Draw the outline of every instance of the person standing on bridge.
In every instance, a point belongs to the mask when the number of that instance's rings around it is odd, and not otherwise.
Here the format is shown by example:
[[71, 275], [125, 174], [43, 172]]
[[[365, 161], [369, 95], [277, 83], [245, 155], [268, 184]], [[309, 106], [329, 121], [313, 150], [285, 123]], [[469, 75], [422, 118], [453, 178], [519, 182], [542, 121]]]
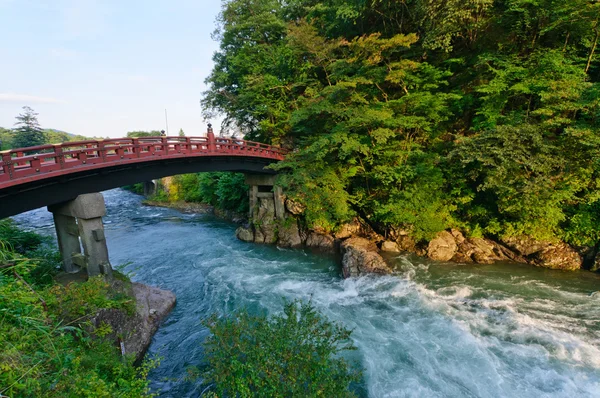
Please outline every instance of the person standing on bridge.
[[165, 136], [166, 136], [165, 130], [161, 130], [160, 134], [161, 132], [160, 136], [164, 137]]

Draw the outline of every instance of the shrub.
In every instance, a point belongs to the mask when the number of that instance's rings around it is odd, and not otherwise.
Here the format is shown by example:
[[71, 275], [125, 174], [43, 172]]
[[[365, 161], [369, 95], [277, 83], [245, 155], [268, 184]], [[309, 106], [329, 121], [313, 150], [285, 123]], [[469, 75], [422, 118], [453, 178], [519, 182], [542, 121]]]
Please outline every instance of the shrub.
[[205, 381], [214, 384], [214, 392], [219, 396], [305, 397], [321, 396], [330, 397], [344, 397], [353, 396], [349, 389], [350, 383], [360, 380], [360, 372], [338, 355], [344, 351], [357, 349], [349, 339], [351, 332], [340, 325], [330, 322], [309, 303], [294, 302], [285, 303], [283, 314], [270, 317], [250, 315], [246, 310], [241, 310], [232, 317], [222, 318], [213, 315], [206, 323], [212, 333], [205, 343], [205, 352], [208, 363], [208, 370], [204, 373]]
[[[0, 228], [4, 231], [14, 231], [14, 235], [0, 237], [0, 396], [23, 397], [108, 397], [134, 398], [151, 396], [146, 378], [148, 371], [156, 363], [149, 361], [140, 368], [133, 367], [133, 358], [123, 357], [113, 343], [101, 336], [108, 331], [104, 324], [90, 335], [86, 331], [90, 326], [87, 320], [102, 308], [121, 308], [132, 310], [134, 302], [100, 278], [91, 278], [89, 282], [77, 284], [72, 283], [65, 287], [43, 280], [45, 284], [52, 283], [49, 287], [40, 285], [36, 276], [44, 262], [51, 264], [56, 261], [56, 252], [41, 245], [36, 246], [33, 242], [43, 242], [42, 238], [33, 233], [23, 233], [9, 222], [3, 221]], [[23, 255], [15, 252], [10, 243], [15, 243], [15, 237], [32, 253], [36, 253], [36, 258], [27, 258]]]

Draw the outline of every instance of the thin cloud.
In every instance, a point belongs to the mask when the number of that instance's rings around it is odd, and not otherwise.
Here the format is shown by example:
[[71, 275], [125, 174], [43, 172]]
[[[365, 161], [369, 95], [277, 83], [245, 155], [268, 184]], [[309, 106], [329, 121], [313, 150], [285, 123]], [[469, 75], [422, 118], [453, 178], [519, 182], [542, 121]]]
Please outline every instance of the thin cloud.
[[59, 99], [48, 97], [44, 97], [27, 95], [10, 93], [0, 93], [0, 102], [26, 103], [51, 104], [62, 104], [66, 103], [66, 101]]
[[73, 60], [77, 57], [77, 53], [76, 51], [64, 48], [51, 48], [49, 51], [50, 56], [57, 59], [62, 60]]

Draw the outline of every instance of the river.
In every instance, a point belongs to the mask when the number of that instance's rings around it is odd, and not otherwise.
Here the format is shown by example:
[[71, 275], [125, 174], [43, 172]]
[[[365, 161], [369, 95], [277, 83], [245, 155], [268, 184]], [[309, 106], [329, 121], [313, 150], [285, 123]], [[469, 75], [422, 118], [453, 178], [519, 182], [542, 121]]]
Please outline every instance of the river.
[[[163, 397], [197, 397], [202, 393], [199, 381], [190, 379], [187, 371], [202, 363], [202, 343], [208, 331], [200, 322], [212, 313], [227, 313], [242, 306], [274, 313], [282, 310], [284, 299], [311, 299], [315, 306], [330, 318], [354, 330], [352, 335], [358, 350], [350, 358], [360, 362], [364, 370], [364, 381], [357, 392], [362, 397], [600, 397], [600, 292], [600, 276], [587, 272], [561, 272], [514, 264], [468, 265], [437, 264], [413, 256], [401, 255], [388, 258], [398, 271], [393, 275], [342, 279], [334, 258], [301, 250], [290, 250], [239, 242], [234, 235], [235, 225], [209, 215], [183, 214], [175, 210], [142, 206], [140, 197], [121, 189], [104, 192], [107, 204], [106, 233], [112, 265], [121, 265], [133, 280], [171, 290], [177, 295], [178, 304], [154, 337], [149, 354], [163, 357], [161, 365], [150, 374], [151, 386]], [[44, 208], [14, 217], [19, 224], [46, 234], [53, 234], [52, 217]]]

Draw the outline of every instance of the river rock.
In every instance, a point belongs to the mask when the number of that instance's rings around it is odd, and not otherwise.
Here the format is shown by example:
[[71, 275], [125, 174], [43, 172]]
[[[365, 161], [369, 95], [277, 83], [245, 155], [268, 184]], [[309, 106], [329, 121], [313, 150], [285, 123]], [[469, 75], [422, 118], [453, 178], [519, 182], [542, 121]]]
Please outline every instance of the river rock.
[[471, 262], [483, 264], [490, 264], [497, 261], [505, 261], [511, 258], [505, 254], [505, 250], [497, 243], [485, 238], [470, 238], [466, 239], [463, 237], [458, 244], [458, 249], [457, 254], [453, 257], [453, 261], [460, 262]]
[[529, 237], [524, 236], [504, 238], [502, 242], [525, 258], [528, 263], [538, 266], [552, 269], [573, 270], [581, 269], [583, 262], [583, 258], [577, 251], [567, 244], [562, 242], [554, 243], [547, 241], [539, 241]]
[[235, 233], [237, 238], [242, 241], [247, 242], [254, 242], [254, 233], [251, 226], [247, 227], [243, 226], [239, 226], [241, 227], [238, 227]]
[[363, 238], [355, 237], [346, 240], [341, 244], [342, 260], [342, 270], [345, 278], [358, 276], [371, 273], [384, 274], [390, 274], [391, 270], [382, 257], [377, 252], [377, 246], [372, 242]]
[[360, 235], [362, 227], [358, 219], [354, 218], [352, 222], [343, 224], [340, 228], [333, 236], [337, 239], [346, 239], [352, 236]]
[[300, 234], [300, 230], [298, 224], [298, 222], [295, 218], [289, 217], [279, 222], [278, 231], [278, 246], [285, 247], [300, 247], [302, 244], [302, 240]]
[[400, 252], [400, 249], [397, 243], [392, 241], [384, 241], [381, 245], [381, 251], [390, 252]]
[[599, 250], [595, 257], [594, 261], [590, 270], [594, 272], [600, 271], [600, 252]]
[[299, 215], [303, 213], [306, 209], [306, 206], [289, 198], [288, 197], [285, 201], [285, 206], [288, 212], [292, 214], [293, 215]]
[[335, 241], [332, 236], [312, 231], [308, 233], [305, 243], [307, 247], [317, 248], [322, 250], [331, 251], [335, 250]]
[[98, 312], [90, 321], [95, 328], [105, 325], [109, 325], [112, 331], [107, 337], [113, 339], [116, 344], [123, 342], [125, 354], [132, 354], [138, 363], [142, 360], [149, 345], [162, 320], [170, 313], [176, 302], [176, 297], [172, 292], [138, 283], [132, 283], [131, 291], [136, 301], [136, 313], [132, 315], [121, 309], [104, 309]]
[[450, 261], [454, 257], [458, 250], [458, 247], [454, 237], [449, 231], [443, 231], [438, 233], [434, 239], [430, 241], [428, 246], [427, 253], [428, 257], [434, 260], [441, 261]]
[[552, 269], [571, 270], [577, 270], [581, 268], [583, 260], [580, 254], [566, 243], [560, 243], [558, 244], [552, 244], [535, 253], [532, 257], [532, 263], [538, 266]]
[[530, 256], [546, 248], [552, 244], [552, 242], [546, 241], [539, 241], [527, 236], [518, 236], [514, 237], [503, 238], [501, 242], [511, 249], [515, 251], [519, 254], [525, 257]]

